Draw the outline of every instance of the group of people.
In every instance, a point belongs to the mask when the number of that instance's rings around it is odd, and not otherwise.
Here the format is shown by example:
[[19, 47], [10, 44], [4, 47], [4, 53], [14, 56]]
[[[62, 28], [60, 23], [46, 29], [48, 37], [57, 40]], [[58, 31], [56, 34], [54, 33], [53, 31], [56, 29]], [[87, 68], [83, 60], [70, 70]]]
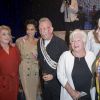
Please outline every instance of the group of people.
[[70, 35], [70, 49], [68, 49], [68, 47], [67, 43], [63, 40], [54, 35], [52, 21], [51, 23], [50, 19], [44, 17], [39, 20], [39, 30], [41, 37], [40, 36], [37, 40], [34, 36], [37, 31], [37, 22], [34, 20], [27, 20], [25, 23], [26, 31], [26, 35], [22, 37], [17, 39], [15, 45], [12, 42], [11, 30], [8, 26], [2, 25], [0, 27], [0, 100], [13, 100], [17, 100], [18, 93], [19, 87], [19, 83], [21, 83], [25, 96], [25, 100], [37, 100], [37, 96], [40, 91], [41, 91], [42, 95], [42, 97], [41, 95], [42, 100], [67, 100], [65, 99], [71, 100], [99, 100], [99, 94], [97, 99], [96, 98], [96, 89], [98, 94], [100, 93], [99, 90], [100, 77], [97, 70], [99, 65], [100, 53], [99, 54], [100, 46], [100, 18], [98, 22], [97, 28], [92, 31], [93, 32], [91, 38], [89, 34], [87, 35], [84, 31], [79, 29], [75, 29]]

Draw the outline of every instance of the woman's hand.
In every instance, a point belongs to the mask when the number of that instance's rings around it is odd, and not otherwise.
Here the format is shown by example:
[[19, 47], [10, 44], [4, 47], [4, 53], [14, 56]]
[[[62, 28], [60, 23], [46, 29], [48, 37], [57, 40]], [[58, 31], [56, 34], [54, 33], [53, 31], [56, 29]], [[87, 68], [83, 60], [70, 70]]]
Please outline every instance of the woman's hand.
[[73, 99], [74, 100], [78, 100], [80, 97], [80, 92], [73, 89], [69, 83], [67, 82], [65, 86], [65, 88], [66, 90]]
[[74, 100], [78, 100], [80, 97], [80, 92], [79, 92], [75, 90], [74, 90], [71, 95], [71, 96], [73, 99]]

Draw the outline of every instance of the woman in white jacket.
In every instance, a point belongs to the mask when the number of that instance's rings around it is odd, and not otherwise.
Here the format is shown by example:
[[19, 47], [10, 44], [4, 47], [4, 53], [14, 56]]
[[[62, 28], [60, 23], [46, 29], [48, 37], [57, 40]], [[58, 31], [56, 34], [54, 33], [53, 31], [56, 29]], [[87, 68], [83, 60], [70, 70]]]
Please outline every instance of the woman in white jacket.
[[91, 51], [96, 55], [97, 55], [100, 49], [100, 18], [98, 19], [98, 23], [95, 28], [96, 29], [94, 29], [90, 31], [89, 31], [86, 45], [86, 49]]
[[64, 52], [61, 56], [58, 63], [57, 71], [57, 75], [58, 79], [62, 85], [61, 89], [61, 93], [60, 100], [95, 100], [95, 87], [92, 87], [91, 89], [91, 84], [92, 74], [91, 69], [93, 62], [95, 58], [95, 56], [92, 52], [88, 51], [85, 50], [85, 45], [87, 36], [86, 35], [84, 31], [80, 30], [76, 29], [78, 30], [73, 31], [71, 35], [70, 36], [70, 41], [72, 49], [72, 50]]

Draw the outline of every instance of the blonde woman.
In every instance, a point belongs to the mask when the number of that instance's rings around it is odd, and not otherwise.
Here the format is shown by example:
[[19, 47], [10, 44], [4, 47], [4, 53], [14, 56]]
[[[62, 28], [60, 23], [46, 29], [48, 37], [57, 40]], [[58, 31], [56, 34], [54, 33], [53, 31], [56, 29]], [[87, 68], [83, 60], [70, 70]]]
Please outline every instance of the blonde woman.
[[12, 41], [11, 31], [10, 27], [3, 25], [1, 26], [0, 27], [0, 100], [17, 100], [18, 91], [19, 85], [19, 77], [18, 73], [20, 60], [20, 56], [19, 51], [16, 46], [11, 46], [10, 43], [11, 39]]
[[92, 66], [94, 59], [95, 61], [95, 56], [92, 52], [88, 51], [85, 50], [86, 39], [87, 37], [86, 33], [84, 31], [80, 30], [76, 29], [78, 30], [73, 31], [70, 36], [70, 41], [72, 49], [72, 50], [64, 52], [60, 57], [58, 64], [57, 71], [57, 75], [58, 79], [62, 85], [61, 90], [60, 100], [67, 100], [65, 99], [72, 100], [95, 100], [95, 87], [92, 87], [91, 89], [92, 72]]

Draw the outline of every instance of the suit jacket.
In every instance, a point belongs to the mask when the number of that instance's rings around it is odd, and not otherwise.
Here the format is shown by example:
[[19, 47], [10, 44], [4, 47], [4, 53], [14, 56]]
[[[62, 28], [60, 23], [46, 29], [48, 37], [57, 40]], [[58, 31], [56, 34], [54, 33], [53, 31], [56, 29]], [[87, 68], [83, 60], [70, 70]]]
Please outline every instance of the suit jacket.
[[[67, 43], [63, 40], [55, 36], [53, 36], [53, 37], [48, 45], [47, 44], [46, 50], [51, 59], [55, 61], [56, 62], [58, 62], [60, 56], [64, 51], [68, 50], [67, 47]], [[38, 42], [38, 57], [40, 68], [40, 72], [44, 70], [46, 70], [49, 74], [53, 74], [54, 77], [56, 77], [56, 69], [54, 69], [49, 66], [44, 58], [40, 48], [40, 39]]]

